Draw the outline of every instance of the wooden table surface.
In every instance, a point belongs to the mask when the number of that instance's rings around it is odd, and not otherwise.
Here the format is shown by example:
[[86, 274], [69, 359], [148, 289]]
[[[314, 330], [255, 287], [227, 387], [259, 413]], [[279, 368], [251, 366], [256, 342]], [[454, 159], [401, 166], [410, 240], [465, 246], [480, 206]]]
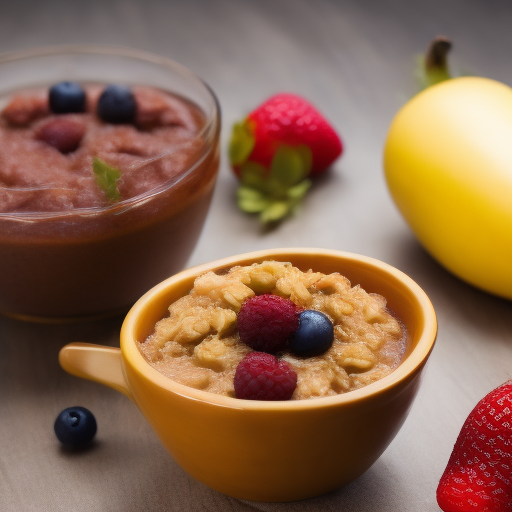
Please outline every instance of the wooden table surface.
[[[423, 250], [393, 204], [383, 179], [382, 152], [387, 129], [397, 109], [418, 90], [413, 75], [415, 59], [434, 35], [443, 34], [453, 39], [452, 70], [490, 77], [512, 85], [512, 6], [509, 1], [445, 0], [420, 1], [378, 0], [359, 2], [355, 0], [172, 1], [156, 0], [27, 2], [0, 2], [0, 52], [51, 44], [72, 43], [102, 43], [129, 46], [169, 56], [194, 70], [210, 84], [219, 97], [223, 115], [223, 160], [211, 210], [198, 246], [189, 261], [190, 266], [233, 254], [265, 248], [293, 246], [324, 247], [368, 255], [383, 260], [406, 272], [423, 287], [433, 302], [439, 321], [439, 336], [420, 391], [406, 423], [382, 457], [358, 481], [327, 496], [295, 503], [274, 504], [244, 502], [221, 495], [189, 477], [168, 455], [140, 413], [126, 397], [110, 389], [67, 375], [57, 364], [58, 349], [69, 341], [83, 341], [117, 345], [121, 319], [59, 326], [36, 325], [0, 317], [0, 508], [1, 512], [116, 511], [123, 512], [221, 510], [386, 512], [437, 511], [435, 490], [458, 433], [468, 413], [486, 393], [512, 376], [512, 303], [478, 291], [449, 274]], [[319, 181], [310, 192], [300, 213], [273, 231], [261, 231], [256, 220], [240, 213], [234, 203], [235, 182], [225, 157], [230, 126], [268, 96], [279, 91], [292, 91], [306, 96], [324, 112], [341, 134], [347, 149], [329, 176]], [[100, 427], [92, 449], [72, 455], [62, 450], [53, 434], [53, 421], [62, 408], [79, 404], [93, 410]]]

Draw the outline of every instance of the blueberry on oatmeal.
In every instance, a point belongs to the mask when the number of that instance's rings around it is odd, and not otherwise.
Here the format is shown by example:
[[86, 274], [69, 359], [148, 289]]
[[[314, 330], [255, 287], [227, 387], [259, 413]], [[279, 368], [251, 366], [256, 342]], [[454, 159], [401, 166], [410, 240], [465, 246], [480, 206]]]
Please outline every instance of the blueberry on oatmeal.
[[324, 313], [313, 310], [305, 310], [300, 313], [298, 319], [298, 327], [291, 337], [290, 342], [290, 351], [295, 355], [303, 357], [309, 357], [325, 353], [332, 345], [334, 340], [334, 330], [332, 322]]

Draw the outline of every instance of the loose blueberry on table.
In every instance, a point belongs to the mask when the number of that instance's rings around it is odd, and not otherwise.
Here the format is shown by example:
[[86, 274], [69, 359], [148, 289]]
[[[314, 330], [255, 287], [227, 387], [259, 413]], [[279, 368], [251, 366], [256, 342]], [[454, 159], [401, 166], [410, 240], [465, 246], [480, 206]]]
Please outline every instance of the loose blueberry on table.
[[246, 300], [238, 313], [238, 328], [241, 342], [254, 349], [238, 365], [234, 376], [235, 398], [255, 400], [290, 400], [297, 385], [297, 374], [287, 362], [272, 355], [278, 352], [288, 351], [299, 357], [309, 357], [324, 353], [331, 347], [334, 340], [334, 329], [331, 320], [324, 314], [315, 310], [300, 311], [294, 302], [289, 299], [270, 294], [263, 294]]
[[94, 416], [87, 408], [76, 406], [65, 409], [61, 412], [56, 419], [54, 425], [54, 430], [58, 439], [66, 448], [75, 449], [79, 449], [84, 448], [90, 444], [94, 437], [97, 431], [97, 424]]

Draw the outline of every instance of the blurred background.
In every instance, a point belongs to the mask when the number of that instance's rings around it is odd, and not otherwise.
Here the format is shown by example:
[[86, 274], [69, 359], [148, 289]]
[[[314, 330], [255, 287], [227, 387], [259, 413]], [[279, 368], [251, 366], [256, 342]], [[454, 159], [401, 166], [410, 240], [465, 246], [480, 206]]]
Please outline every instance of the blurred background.
[[[418, 89], [414, 76], [415, 58], [424, 51], [433, 36], [440, 34], [450, 37], [455, 44], [449, 59], [454, 73], [483, 75], [512, 85], [512, 68], [510, 61], [512, 8], [509, 1], [448, 0], [422, 1], [279, 0], [183, 0], [61, 1], [32, 2], [22, 0], [14, 2], [2, 1], [0, 17], [0, 51], [5, 52], [38, 46], [71, 43], [89, 43], [123, 45], [161, 54], [176, 60], [199, 74], [216, 92], [222, 107], [224, 149], [233, 122], [243, 117], [265, 98], [278, 91], [296, 92], [309, 98], [336, 127], [344, 140], [346, 151], [330, 179], [320, 182], [306, 200], [302, 214], [280, 226], [278, 233], [261, 237], [256, 220], [238, 213], [233, 202], [234, 182], [224, 158], [212, 211], [206, 228], [217, 236], [198, 246], [193, 263], [219, 257], [231, 252], [275, 245], [326, 245], [320, 230], [314, 228], [319, 218], [333, 225], [333, 247], [364, 253], [374, 252], [374, 232], [368, 240], [369, 226], [362, 225], [355, 234], [346, 220], [365, 203], [365, 186], [380, 190], [367, 207], [374, 210], [374, 215], [365, 215], [365, 222], [379, 222], [382, 248], [399, 242], [401, 222], [388, 198], [382, 177], [381, 152], [389, 124], [395, 113]], [[225, 234], [237, 232], [237, 247], [225, 246]], [[332, 217], [332, 202], [338, 203], [336, 219]]]
[[[419, 89], [414, 77], [415, 62], [433, 37], [440, 34], [448, 36], [455, 43], [449, 59], [454, 74], [474, 74], [490, 77], [512, 85], [512, 68], [510, 62], [512, 7], [509, 1], [448, 0], [422, 1], [279, 0], [169, 0], [75, 1], [49, 0], [42, 2], [21, 1], [2, 3], [0, 18], [0, 51], [5, 52], [38, 46], [71, 43], [89, 43], [121, 45], [157, 53], [175, 59], [201, 76], [216, 92], [222, 108], [224, 150], [229, 139], [230, 127], [266, 98], [280, 90], [301, 93], [321, 110], [341, 134], [346, 150], [329, 179], [319, 182], [304, 204], [303, 213], [280, 226], [277, 233], [262, 235], [254, 218], [239, 214], [233, 201], [235, 183], [228, 168], [225, 152], [212, 212], [205, 229], [217, 235], [198, 246], [193, 263], [223, 256], [229, 253], [279, 245], [326, 245], [322, 232], [315, 227], [319, 219], [332, 225], [332, 247], [368, 254], [375, 253], [375, 232], [364, 224], [355, 233], [346, 220], [363, 207], [368, 188], [378, 190], [371, 203], [364, 206], [373, 210], [373, 215], [364, 214], [364, 222], [379, 223], [381, 253], [372, 255], [385, 258], [392, 245], [399, 242], [401, 221], [387, 195], [382, 176], [381, 154], [388, 127], [395, 113]], [[237, 248], [224, 243], [229, 232], [237, 232]], [[337, 203], [336, 215], [333, 219], [332, 203]]]

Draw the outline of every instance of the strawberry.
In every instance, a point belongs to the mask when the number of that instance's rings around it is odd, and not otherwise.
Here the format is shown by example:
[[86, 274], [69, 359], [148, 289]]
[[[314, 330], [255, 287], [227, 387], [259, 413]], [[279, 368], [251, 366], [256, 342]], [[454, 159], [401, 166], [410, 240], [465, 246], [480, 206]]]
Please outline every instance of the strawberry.
[[294, 210], [309, 188], [311, 183], [307, 176], [313, 177], [325, 172], [342, 153], [343, 147], [340, 138], [324, 117], [305, 98], [289, 93], [282, 93], [271, 97], [247, 116], [245, 120], [234, 126], [230, 142], [230, 159], [234, 172], [242, 182], [238, 192], [238, 204], [242, 210], [251, 213], [260, 213], [260, 217], [263, 222], [271, 222], [279, 220]]
[[437, 490], [437, 501], [443, 512], [504, 512], [512, 510], [511, 464], [512, 450], [511, 444], [512, 434], [512, 381], [508, 381], [491, 392], [481, 400], [469, 415], [461, 430]]

